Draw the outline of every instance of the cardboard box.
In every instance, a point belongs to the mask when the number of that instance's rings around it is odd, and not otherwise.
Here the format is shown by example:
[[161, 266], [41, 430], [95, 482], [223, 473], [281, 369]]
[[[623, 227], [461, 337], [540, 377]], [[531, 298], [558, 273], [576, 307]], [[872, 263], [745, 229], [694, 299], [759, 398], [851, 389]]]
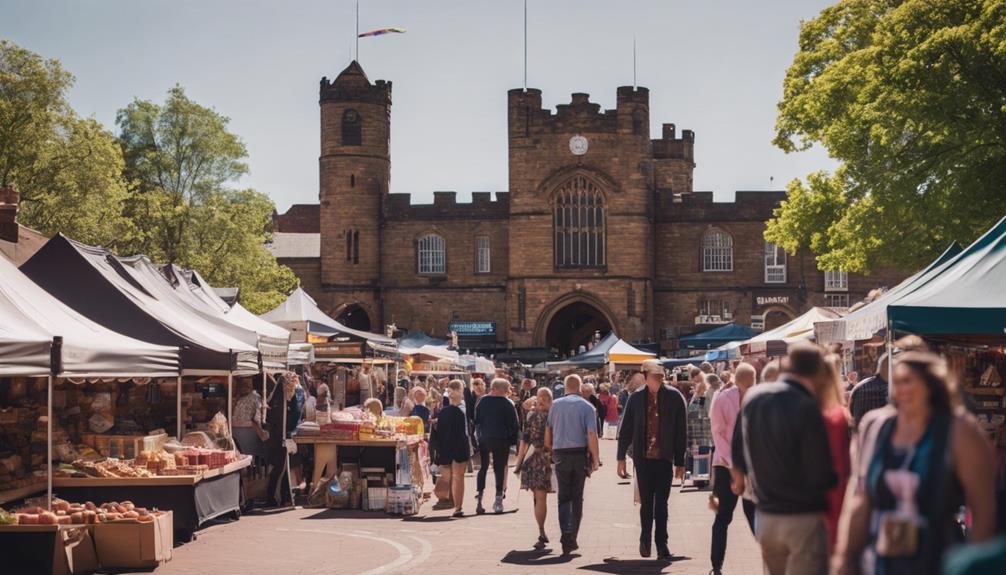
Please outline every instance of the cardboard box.
[[98, 562], [90, 526], [70, 529], [61, 529], [63, 558], [65, 568], [63, 572], [67, 574], [89, 574], [98, 568]]
[[105, 568], [150, 567], [155, 567], [171, 559], [173, 540], [173, 522], [172, 513], [168, 511], [159, 516], [153, 522], [143, 523], [124, 521], [97, 524], [94, 528], [94, 541], [99, 563]]

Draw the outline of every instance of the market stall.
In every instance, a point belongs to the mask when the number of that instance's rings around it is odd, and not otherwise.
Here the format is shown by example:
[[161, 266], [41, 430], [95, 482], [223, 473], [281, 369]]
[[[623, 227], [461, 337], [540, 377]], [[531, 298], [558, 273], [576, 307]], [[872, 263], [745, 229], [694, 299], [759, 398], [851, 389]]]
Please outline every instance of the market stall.
[[[99, 432], [123, 436], [119, 416], [123, 409], [134, 413], [152, 406], [174, 406], [171, 422], [178, 439], [214, 451], [234, 453], [229, 437], [231, 386], [234, 376], [248, 376], [260, 373], [259, 335], [212, 314], [200, 312], [177, 291], [159, 269], [143, 256], [120, 258], [106, 251], [57, 236], [51, 240], [21, 268], [33, 281], [74, 310], [106, 328], [145, 341], [180, 347], [181, 373], [172, 384], [149, 385], [139, 394], [136, 387], [125, 389], [94, 389], [76, 400], [92, 407], [106, 419]], [[213, 484], [227, 495], [201, 498], [213, 505], [195, 516], [181, 515], [173, 522], [176, 535], [187, 539], [205, 519], [239, 511], [240, 483], [236, 468], [224, 479], [193, 482], [186, 493], [194, 502]], [[172, 491], [156, 481], [135, 487], [146, 493], [137, 499], [145, 505], [165, 509], [176, 504]], [[69, 476], [60, 489], [61, 495], [70, 498], [89, 496], [95, 487], [79, 483], [78, 471], [90, 476], [91, 470], [65, 469]], [[139, 464], [136, 470], [117, 469], [107, 474], [96, 470], [97, 478], [108, 481], [136, 476], [145, 477], [149, 471]], [[126, 435], [149, 434], [150, 424], [126, 430]], [[208, 470], [197, 466], [186, 474], [198, 477]], [[166, 454], [167, 447], [163, 444], [152, 449], [158, 455]], [[187, 428], [204, 433], [186, 439]], [[176, 467], [173, 460], [164, 457], [165, 466]], [[112, 456], [120, 454], [110, 451], [101, 455]], [[108, 483], [110, 491], [119, 488]], [[152, 475], [161, 475], [159, 468]]]
[[[344, 484], [349, 476], [349, 482], [357, 488], [345, 507], [413, 514], [417, 511], [430, 484], [428, 446], [425, 438], [422, 420], [416, 417], [375, 416], [354, 408], [333, 414], [333, 422], [321, 426], [317, 433], [306, 434], [299, 432], [294, 439], [297, 444], [313, 446], [315, 455], [311, 481], [312, 489], [317, 490], [327, 484], [322, 478], [341, 477]], [[404, 497], [408, 503], [405, 510], [394, 511], [391, 506]]]
[[590, 349], [567, 360], [545, 363], [550, 371], [573, 369], [598, 369], [607, 365], [611, 365], [617, 369], [626, 369], [637, 367], [643, 360], [656, 358], [655, 354], [638, 349], [621, 339], [614, 332], [610, 332]]
[[710, 350], [732, 342], [746, 341], [758, 334], [748, 327], [734, 323], [730, 323], [706, 331], [679, 338], [679, 350], [685, 351]]
[[845, 315], [844, 309], [816, 307], [812, 307], [808, 311], [796, 318], [780, 326], [757, 335], [743, 342], [739, 342], [740, 352], [742, 356], [761, 356], [776, 357], [785, 355], [790, 344], [799, 341], [812, 341], [815, 337], [815, 323], [834, 320]]
[[1003, 352], [1006, 345], [1006, 293], [1002, 288], [1006, 283], [1006, 217], [976, 241], [944, 264], [942, 273], [930, 275], [915, 289], [897, 296], [887, 307], [887, 318], [890, 332], [897, 334], [907, 333], [921, 336], [946, 357], [980, 423], [1001, 449], [1006, 448], [1006, 390], [1003, 383], [1006, 366]]
[[[26, 431], [31, 437], [44, 437], [44, 449], [38, 450], [31, 444], [29, 451], [3, 457], [0, 466], [17, 479], [17, 469], [9, 462], [22, 459], [39, 464], [39, 470], [31, 470], [29, 483], [0, 495], [5, 502], [18, 500], [41, 491], [47, 492], [41, 502], [44, 512], [26, 515], [24, 526], [17, 515], [2, 513], [0, 524], [6, 525], [0, 532], [0, 555], [15, 572], [52, 572], [64, 548], [66, 529], [76, 518], [53, 508], [53, 463], [57, 461], [81, 460], [89, 449], [82, 445], [72, 410], [58, 405], [56, 384], [66, 387], [79, 387], [85, 381], [117, 382], [123, 380], [153, 385], [156, 378], [176, 378], [179, 372], [179, 348], [145, 343], [107, 329], [76, 312], [43, 290], [5, 259], [0, 258], [0, 399], [15, 403], [2, 411], [0, 418], [16, 429], [27, 423]], [[24, 549], [32, 549], [40, 553], [24, 554]], [[40, 515], [44, 526], [35, 526]], [[10, 434], [10, 427], [5, 426], [4, 435]]]

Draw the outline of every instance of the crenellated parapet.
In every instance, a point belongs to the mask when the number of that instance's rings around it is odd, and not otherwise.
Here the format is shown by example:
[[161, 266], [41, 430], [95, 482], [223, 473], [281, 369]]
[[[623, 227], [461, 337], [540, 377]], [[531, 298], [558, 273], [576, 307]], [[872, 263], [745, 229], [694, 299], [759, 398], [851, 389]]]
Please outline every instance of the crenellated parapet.
[[523, 137], [541, 134], [598, 133], [646, 135], [648, 131], [649, 113], [649, 90], [643, 87], [622, 86], [617, 89], [617, 103], [615, 109], [603, 110], [599, 104], [590, 101], [589, 93], [573, 93], [569, 103], [557, 105], [555, 112], [542, 107], [541, 90], [532, 88], [508, 90], [508, 111], [511, 137]]
[[436, 191], [433, 204], [411, 204], [411, 194], [403, 193], [392, 193], [385, 196], [384, 213], [385, 219], [390, 221], [399, 220], [501, 219], [509, 218], [509, 192], [495, 192], [495, 200], [492, 192], [472, 192], [472, 202], [457, 202], [457, 192], [449, 191]]
[[734, 202], [714, 202], [713, 192], [694, 192], [681, 194], [665, 189], [657, 191], [657, 222], [689, 222], [766, 221], [772, 217], [774, 209], [786, 198], [786, 191], [737, 191]]

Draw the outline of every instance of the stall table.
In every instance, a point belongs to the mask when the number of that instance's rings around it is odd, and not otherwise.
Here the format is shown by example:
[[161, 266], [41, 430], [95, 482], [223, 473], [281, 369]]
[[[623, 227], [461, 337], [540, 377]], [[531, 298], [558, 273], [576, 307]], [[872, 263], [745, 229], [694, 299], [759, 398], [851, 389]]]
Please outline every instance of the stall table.
[[334, 470], [338, 463], [338, 450], [339, 446], [351, 447], [397, 449], [398, 441], [393, 439], [353, 440], [338, 439], [321, 435], [297, 436], [293, 438], [298, 445], [314, 445], [314, 465], [312, 473], [312, 487], [317, 485], [327, 465], [331, 464]]
[[177, 541], [193, 540], [194, 532], [205, 522], [229, 513], [240, 516], [240, 470], [251, 465], [252, 457], [245, 457], [216, 469], [212, 469], [200, 475], [161, 476], [145, 478], [84, 478], [58, 477], [53, 479], [54, 489], [58, 496], [70, 501], [82, 502], [131, 501], [138, 506], [172, 511], [174, 518], [174, 534]]

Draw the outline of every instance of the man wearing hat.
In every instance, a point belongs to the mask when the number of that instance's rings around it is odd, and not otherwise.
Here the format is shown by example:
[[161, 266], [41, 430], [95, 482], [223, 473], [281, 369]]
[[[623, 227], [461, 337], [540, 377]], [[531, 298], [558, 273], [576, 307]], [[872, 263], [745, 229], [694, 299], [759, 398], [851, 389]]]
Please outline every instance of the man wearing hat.
[[[652, 359], [642, 362], [641, 370], [646, 378], [646, 385], [630, 395], [619, 431], [617, 457], [618, 461], [617, 474], [623, 478], [628, 477], [625, 460], [628, 449], [632, 447], [640, 500], [640, 518], [641, 524], [640, 553], [643, 558], [651, 556], [651, 543], [655, 540], [659, 560], [670, 560], [671, 554], [668, 548], [667, 520], [668, 516], [667, 505], [673, 477], [683, 478], [686, 446], [686, 404], [679, 390], [663, 385], [664, 369], [658, 360]], [[656, 525], [655, 535], [652, 528], [655, 521]]]

